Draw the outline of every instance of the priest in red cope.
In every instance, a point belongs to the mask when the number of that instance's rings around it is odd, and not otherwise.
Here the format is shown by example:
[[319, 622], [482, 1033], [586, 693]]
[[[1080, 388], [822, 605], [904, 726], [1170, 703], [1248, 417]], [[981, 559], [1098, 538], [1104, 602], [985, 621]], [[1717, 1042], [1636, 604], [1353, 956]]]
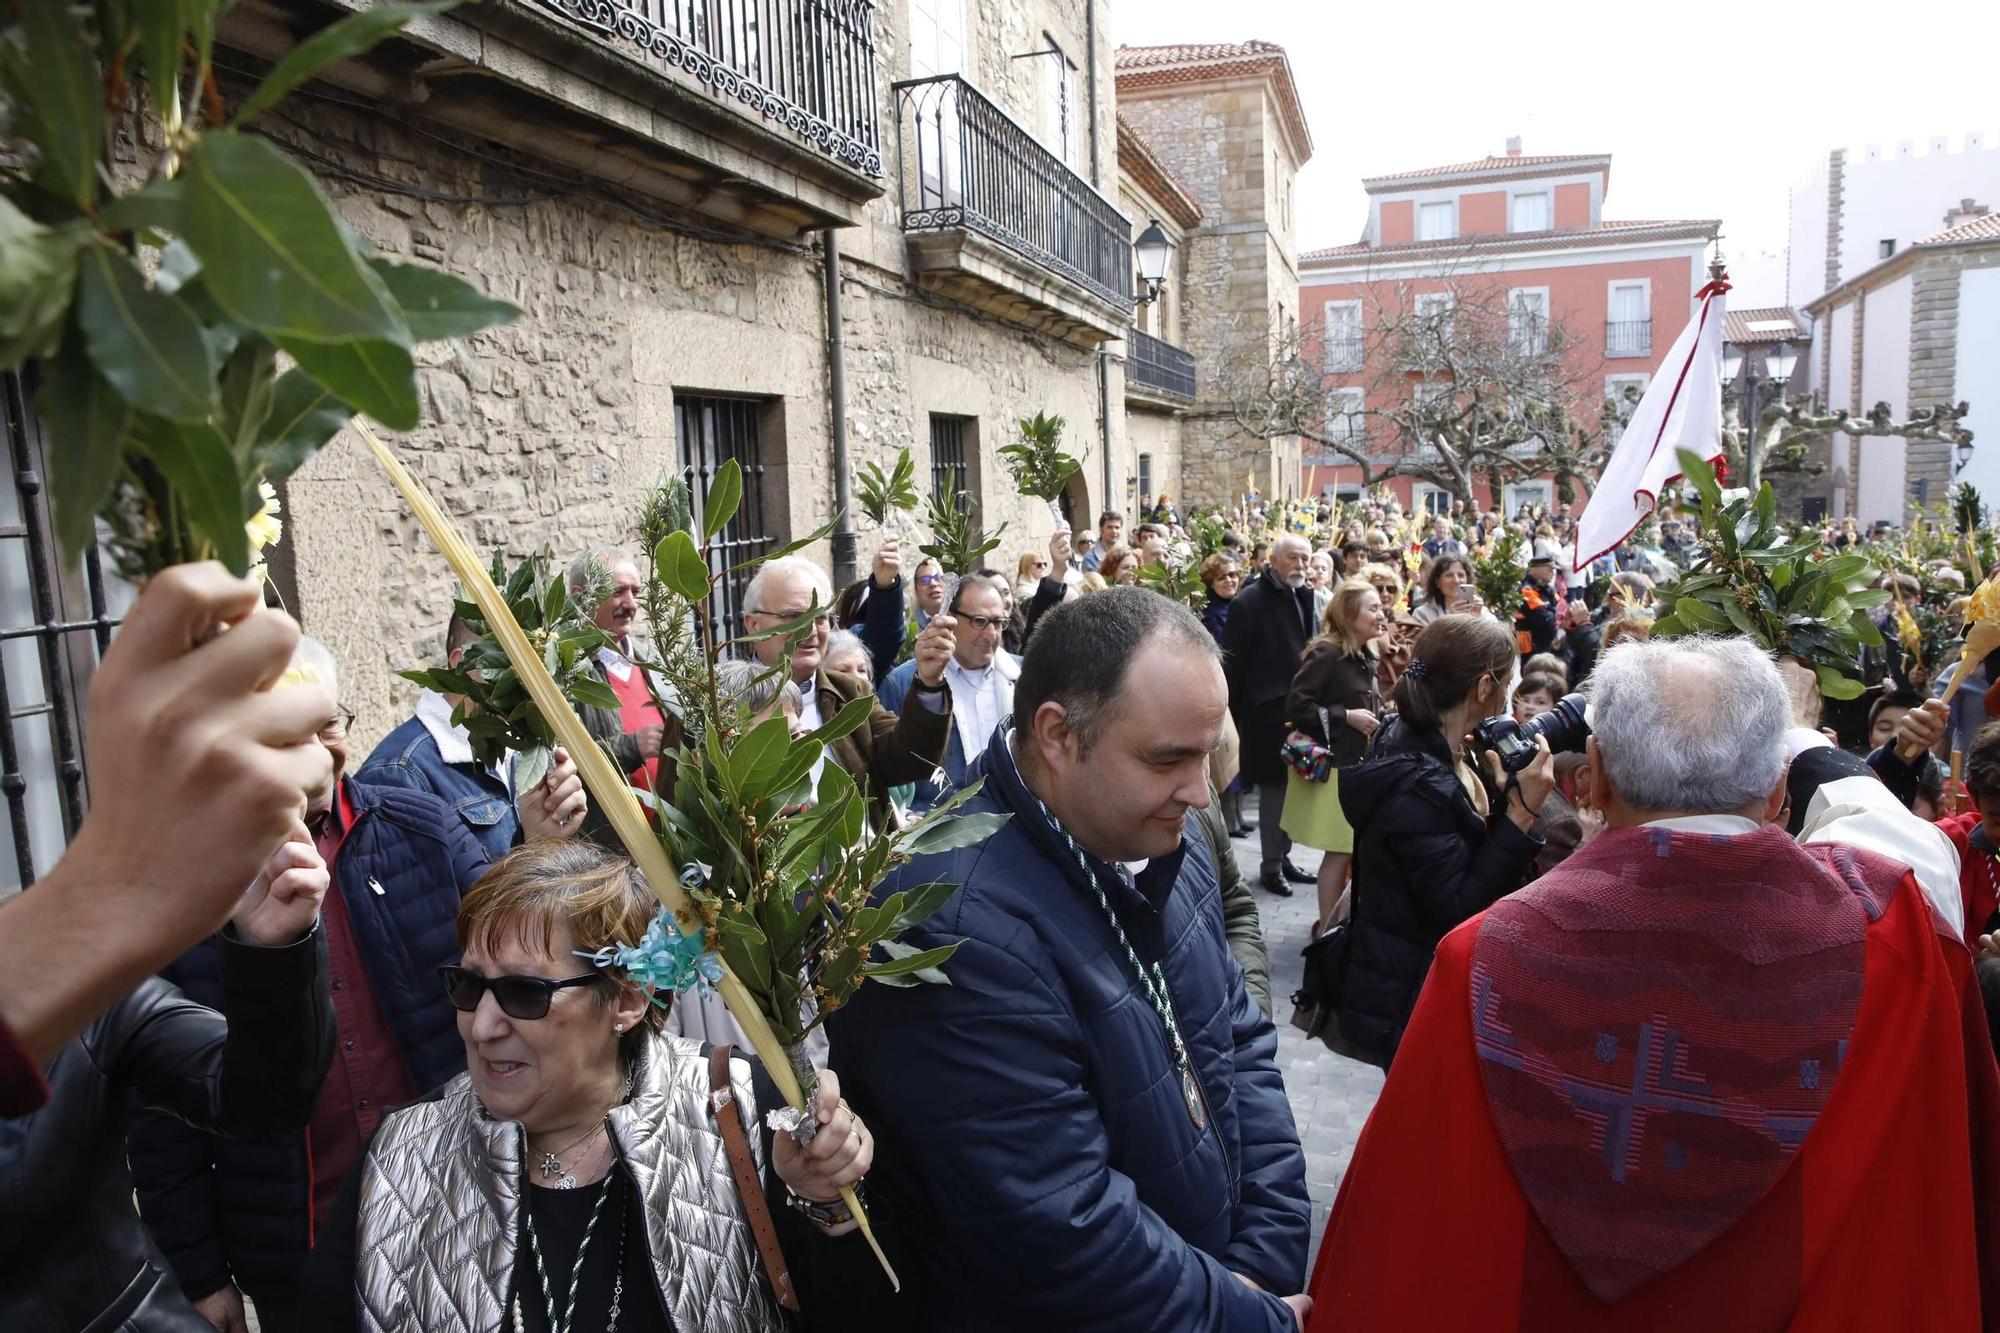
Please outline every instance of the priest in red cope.
[[1336, 1203], [1315, 1269], [1311, 1333], [1354, 1330], [1957, 1330], [1999, 1326], [2000, 1085], [1966, 951], [1901, 864], [1848, 846], [1795, 844], [1773, 820], [1783, 803], [1788, 696], [1771, 661], [1743, 640], [1626, 644], [1595, 668], [1588, 775], [1611, 828], [1555, 870], [1446, 936]]

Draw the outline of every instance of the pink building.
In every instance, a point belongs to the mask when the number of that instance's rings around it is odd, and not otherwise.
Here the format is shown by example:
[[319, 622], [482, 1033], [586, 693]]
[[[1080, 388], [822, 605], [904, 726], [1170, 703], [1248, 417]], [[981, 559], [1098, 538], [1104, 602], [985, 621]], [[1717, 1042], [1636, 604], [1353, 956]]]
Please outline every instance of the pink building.
[[[1513, 139], [1505, 155], [1365, 179], [1370, 211], [1361, 241], [1300, 255], [1300, 314], [1324, 333], [1311, 351], [1321, 357], [1327, 385], [1329, 430], [1358, 445], [1377, 468], [1407, 457], [1412, 446], [1371, 417], [1387, 395], [1423, 392], [1421, 373], [1382, 364], [1395, 354], [1380, 331], [1414, 306], [1415, 313], [1447, 310], [1470, 291], [1505, 314], [1510, 338], [1560, 357], [1562, 378], [1576, 387], [1572, 409], [1582, 421], [1595, 422], [1601, 396], [1614, 396], [1629, 385], [1644, 388], [1689, 317], [1718, 221], [1606, 221], [1602, 212], [1610, 175], [1610, 155], [1524, 156]], [[1359, 466], [1308, 446], [1301, 493], [1352, 495], [1362, 486]], [[1448, 506], [1449, 495], [1421, 479], [1398, 477], [1390, 483], [1408, 506]], [[1546, 477], [1510, 484], [1497, 500], [1511, 512], [1525, 501], [1552, 502], [1554, 486]], [[1491, 490], [1482, 476], [1475, 492], [1484, 501]], [[1548, 336], [1553, 326], [1564, 333], [1558, 344]]]

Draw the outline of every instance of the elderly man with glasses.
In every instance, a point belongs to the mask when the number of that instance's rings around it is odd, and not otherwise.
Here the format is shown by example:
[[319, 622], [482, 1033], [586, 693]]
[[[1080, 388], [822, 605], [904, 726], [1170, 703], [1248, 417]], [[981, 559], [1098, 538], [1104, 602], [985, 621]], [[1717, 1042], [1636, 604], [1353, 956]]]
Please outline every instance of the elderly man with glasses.
[[[1020, 673], [1020, 658], [1004, 648], [1003, 637], [1011, 618], [1011, 602], [1004, 578], [988, 573], [977, 573], [960, 580], [953, 592], [946, 612], [955, 625], [953, 651], [943, 670], [950, 693], [951, 733], [941, 770], [948, 783], [942, 787], [927, 778], [917, 783], [910, 809], [921, 815], [963, 782], [967, 770], [982, 756], [995, 733], [1012, 714], [1014, 684]], [[883, 681], [879, 694], [882, 704], [891, 711], [901, 713], [918, 679], [915, 660], [898, 667]]]
[[[460, 897], [487, 869], [489, 855], [445, 801], [427, 789], [371, 783], [346, 775], [349, 713], [343, 708], [319, 735], [332, 760], [327, 782], [307, 794], [305, 823], [333, 880], [321, 909], [336, 1035], [332, 1064], [307, 1129], [274, 1137], [222, 1138], [199, 1131], [158, 1110], [134, 1117], [127, 1148], [142, 1214], [189, 1300], [219, 1329], [244, 1329], [247, 1296], [265, 1327], [288, 1327], [311, 1238], [328, 1214], [341, 1181], [386, 1112], [421, 1096], [464, 1070], [464, 1054], [452, 1010], [437, 986], [438, 968], [457, 961], [454, 921]], [[216, 1006], [224, 988], [220, 938], [212, 936], [162, 973], [198, 1003]], [[292, 664], [339, 698], [336, 663], [324, 645], [304, 637]]]
[[[954, 651], [954, 623], [950, 614], [935, 614], [917, 637], [912, 660], [916, 705], [904, 709], [900, 717], [876, 701], [868, 723], [829, 746], [830, 757], [852, 776], [868, 805], [871, 825], [884, 828], [891, 814], [889, 788], [927, 779], [942, 759], [951, 730], [952, 699], [945, 668]], [[752, 644], [757, 660], [769, 668], [789, 658], [790, 673], [803, 695], [802, 722], [815, 729], [856, 699], [874, 694], [867, 680], [826, 670], [823, 661], [830, 630], [831, 582], [823, 569], [802, 556], [785, 556], [763, 564], [744, 592], [745, 631], [760, 636]], [[819, 614], [795, 641], [781, 630], [806, 618], [817, 607]]]

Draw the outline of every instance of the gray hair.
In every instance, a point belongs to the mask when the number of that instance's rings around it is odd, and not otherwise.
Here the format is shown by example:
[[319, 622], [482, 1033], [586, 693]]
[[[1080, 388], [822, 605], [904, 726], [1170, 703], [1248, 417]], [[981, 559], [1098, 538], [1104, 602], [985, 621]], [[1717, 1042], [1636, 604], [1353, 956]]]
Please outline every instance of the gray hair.
[[632, 565], [636, 570], [637, 562], [629, 553], [619, 548], [605, 547], [585, 552], [574, 558], [567, 567], [567, 585], [572, 595], [589, 591], [594, 585], [606, 583], [619, 565]]
[[1791, 700], [1770, 655], [1742, 638], [1696, 638], [1622, 643], [1599, 660], [1590, 678], [1591, 724], [1606, 775], [1622, 803], [1637, 810], [1719, 813], [1740, 811], [1768, 799], [1784, 771], [1783, 737], [1791, 718]]
[[852, 651], [859, 651], [873, 658], [867, 647], [856, 633], [849, 629], [838, 629], [830, 633], [822, 657], [830, 657], [838, 653]]
[[324, 686], [337, 702], [339, 698], [338, 667], [333, 654], [323, 643], [309, 636], [301, 635], [293, 653], [290, 665]]
[[1284, 549], [1296, 549], [1310, 556], [1312, 552], [1311, 543], [1304, 536], [1294, 533], [1286, 533], [1279, 536], [1273, 543], [1271, 553], [1274, 558]]
[[743, 598], [743, 609], [747, 612], [762, 612], [766, 610], [763, 597], [769, 578], [776, 573], [789, 573], [806, 581], [811, 588], [820, 607], [829, 608], [833, 601], [830, 577], [818, 564], [800, 555], [789, 555], [770, 560], [760, 566], [746, 587]]
[[803, 697], [796, 683], [788, 679], [782, 668], [769, 668], [753, 660], [731, 658], [716, 662], [716, 690], [721, 699], [752, 714], [761, 712], [776, 700], [788, 699], [798, 708], [803, 708]]

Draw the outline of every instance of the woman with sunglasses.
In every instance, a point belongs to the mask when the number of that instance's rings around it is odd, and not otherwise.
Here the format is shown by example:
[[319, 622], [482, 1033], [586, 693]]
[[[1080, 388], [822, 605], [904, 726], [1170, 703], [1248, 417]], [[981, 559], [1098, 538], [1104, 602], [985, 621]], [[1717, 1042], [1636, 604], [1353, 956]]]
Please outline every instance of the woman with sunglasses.
[[[837, 1078], [823, 1074], [814, 1110], [820, 1125], [808, 1147], [764, 1127], [762, 1109], [782, 1104], [755, 1061], [663, 1033], [667, 1010], [614, 966], [596, 967], [588, 957], [608, 946], [639, 944], [659, 906], [630, 862], [585, 842], [540, 842], [521, 847], [496, 864], [464, 897], [455, 923], [462, 960], [442, 975], [466, 1050], [468, 1071], [425, 1100], [389, 1116], [349, 1176], [311, 1259], [299, 1326], [307, 1329], [605, 1331], [825, 1329], [857, 1321], [889, 1291], [838, 1194], [870, 1169], [873, 1137], [839, 1098]], [[788, 1324], [780, 1308], [804, 1308], [803, 1324]]]
[[1344, 975], [1318, 974], [1339, 1026], [1329, 1045], [1387, 1069], [1443, 935], [1525, 882], [1544, 841], [1529, 830], [1554, 785], [1553, 759], [1542, 741], [1539, 754], [1510, 781], [1489, 752], [1487, 772], [1477, 766], [1470, 735], [1481, 720], [1507, 710], [1509, 680], [1518, 657], [1511, 630], [1491, 616], [1446, 615], [1423, 628], [1393, 696], [1395, 716], [1378, 729], [1366, 759], [1339, 770], [1337, 791], [1341, 810], [1352, 829], [1352, 873]]

